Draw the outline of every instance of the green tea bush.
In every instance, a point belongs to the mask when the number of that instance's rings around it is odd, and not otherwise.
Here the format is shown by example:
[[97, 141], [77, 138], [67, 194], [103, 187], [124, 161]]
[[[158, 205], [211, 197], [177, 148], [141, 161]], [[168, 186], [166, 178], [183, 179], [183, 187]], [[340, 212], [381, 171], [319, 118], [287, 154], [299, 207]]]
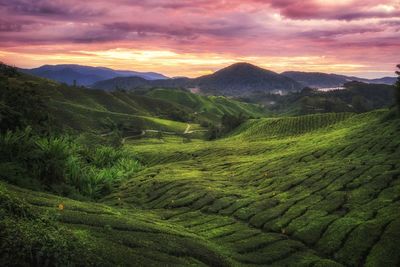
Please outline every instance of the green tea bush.
[[93, 252], [93, 248], [88, 238], [63, 227], [56, 223], [56, 216], [40, 214], [34, 211], [29, 204], [13, 195], [10, 194], [0, 186], [0, 226], [0, 266], [77, 266], [89, 266], [93, 265], [100, 260]]

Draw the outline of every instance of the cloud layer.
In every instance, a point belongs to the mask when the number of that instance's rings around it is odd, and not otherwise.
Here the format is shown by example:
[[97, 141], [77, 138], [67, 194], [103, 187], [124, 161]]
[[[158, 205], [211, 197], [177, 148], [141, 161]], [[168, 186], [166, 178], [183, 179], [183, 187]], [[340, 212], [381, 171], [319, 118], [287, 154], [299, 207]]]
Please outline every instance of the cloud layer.
[[360, 73], [366, 76], [378, 76], [391, 73], [400, 58], [395, 58], [400, 48], [400, 0], [334, 0], [306, 0], [302, 1], [286, 0], [195, 0], [191, 1], [171, 0], [116, 0], [112, 1], [100, 0], [85, 1], [75, 0], [0, 0], [0, 61], [27, 67], [48, 63], [76, 63], [142, 70], [156, 70], [171, 75], [183, 75], [195, 76], [212, 71], [232, 62], [246, 60], [279, 71], [289, 69], [338, 72], [343, 73]]

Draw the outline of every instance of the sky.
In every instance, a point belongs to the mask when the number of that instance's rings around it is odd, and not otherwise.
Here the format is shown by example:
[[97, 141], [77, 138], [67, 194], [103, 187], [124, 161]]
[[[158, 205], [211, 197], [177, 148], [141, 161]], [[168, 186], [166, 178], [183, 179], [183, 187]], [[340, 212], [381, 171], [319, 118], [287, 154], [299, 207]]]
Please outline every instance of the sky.
[[111, 0], [0, 0], [0, 61], [20, 67], [31, 68], [46, 64], [77, 64], [109, 67], [117, 69], [160, 72], [171, 77], [176, 76], [194, 77], [207, 74], [236, 62], [248, 62], [278, 72], [289, 70], [337, 73], [370, 78], [394, 75], [395, 65], [400, 63], [400, 0], [257, 0]]

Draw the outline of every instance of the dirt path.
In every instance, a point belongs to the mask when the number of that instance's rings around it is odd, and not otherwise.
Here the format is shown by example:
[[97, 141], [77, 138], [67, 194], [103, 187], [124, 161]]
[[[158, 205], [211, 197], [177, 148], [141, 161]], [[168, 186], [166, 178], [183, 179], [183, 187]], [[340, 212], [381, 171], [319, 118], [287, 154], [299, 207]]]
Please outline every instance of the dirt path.
[[209, 130], [194, 130], [190, 131], [191, 125], [189, 124], [187, 124], [187, 126], [183, 134], [188, 134], [198, 132], [206, 132]]
[[[122, 144], [124, 144], [128, 138], [129, 139], [140, 137], [143, 136], [147, 133], [149, 132], [156, 133], [161, 132], [162, 134], [177, 135], [179, 134], [176, 132], [161, 131], [152, 129], [147, 129], [149, 130], [142, 130], [142, 132], [141, 133], [137, 135], [127, 136], [123, 138], [122, 139]], [[187, 124], [187, 126], [183, 133], [184, 134], [189, 134], [197, 132], [205, 132], [208, 130], [194, 130], [190, 131], [191, 125], [189, 124]], [[111, 135], [113, 133], [111, 130], [111, 132], [99, 135], [102, 136], [102, 137]]]
[[187, 126], [184, 132], [182, 133], [184, 134], [188, 134], [191, 126], [190, 124], [187, 124]]

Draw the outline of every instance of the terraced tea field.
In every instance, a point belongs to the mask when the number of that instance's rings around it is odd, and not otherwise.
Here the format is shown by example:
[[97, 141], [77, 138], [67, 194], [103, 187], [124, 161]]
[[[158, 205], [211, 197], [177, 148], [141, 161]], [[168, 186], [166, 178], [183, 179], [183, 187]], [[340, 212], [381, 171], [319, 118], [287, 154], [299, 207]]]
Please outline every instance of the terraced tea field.
[[103, 202], [124, 207], [137, 207], [154, 212], [164, 222], [181, 228], [209, 242], [235, 265], [314, 266], [398, 266], [400, 262], [400, 137], [400, 120], [385, 120], [386, 111], [378, 111], [361, 115], [339, 114], [316, 115], [297, 118], [265, 119], [252, 121], [244, 125], [232, 137], [212, 142], [195, 141], [191, 143], [179, 144], [175, 142], [131, 144], [133, 150], [140, 154], [149, 167], [117, 189]]
[[[189, 265], [202, 266], [400, 266], [400, 119], [389, 118], [387, 110], [361, 114], [331, 114], [286, 118], [260, 119], [247, 122], [228, 137], [215, 141], [204, 141], [197, 138], [188, 143], [176, 136], [166, 136], [161, 140], [151, 136], [136, 140], [127, 140], [126, 146], [137, 153], [146, 166], [133, 177], [124, 182], [99, 203], [73, 200], [45, 193], [30, 191], [0, 182], [0, 202], [12, 215], [11, 219], [1, 221], [0, 236], [17, 236], [21, 243], [33, 239], [27, 227], [36, 227], [37, 235], [58, 229], [59, 235], [53, 234], [45, 242], [71, 240], [82, 245], [75, 250], [69, 247], [67, 241], [63, 246], [73, 259], [85, 260], [106, 266], [185, 266]], [[57, 219], [56, 227], [30, 214], [34, 211]], [[47, 263], [34, 250], [23, 255], [38, 255], [31, 260], [42, 266]], [[7, 255], [7, 247], [3, 247], [2, 255]]]

